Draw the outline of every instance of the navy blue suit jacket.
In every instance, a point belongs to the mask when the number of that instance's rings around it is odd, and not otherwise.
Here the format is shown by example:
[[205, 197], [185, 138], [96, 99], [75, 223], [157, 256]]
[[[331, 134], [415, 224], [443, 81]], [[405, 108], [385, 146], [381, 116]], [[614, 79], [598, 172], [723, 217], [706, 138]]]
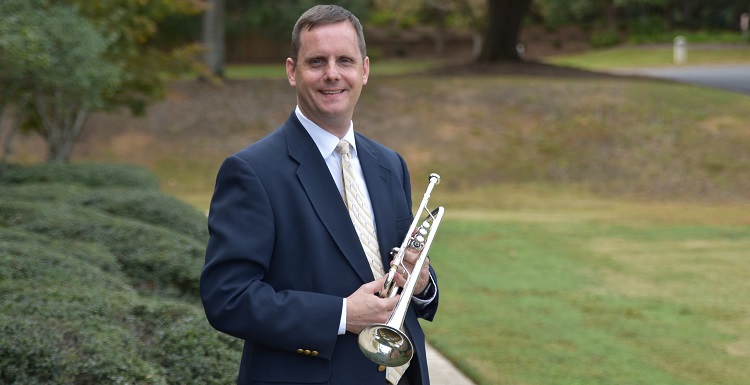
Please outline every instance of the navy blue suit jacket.
[[[219, 169], [208, 221], [210, 236], [207, 248], [205, 265], [201, 275], [201, 295], [208, 320], [217, 330], [245, 340], [244, 350], [238, 380], [239, 384], [279, 384], [384, 385], [386, 375], [361, 353], [354, 334], [337, 335], [343, 300], [362, 285], [374, 279], [342, 198], [318, 149], [293, 112], [286, 123], [267, 137], [227, 158]], [[391, 248], [401, 244], [413, 217], [409, 174], [402, 156], [356, 132], [357, 151], [374, 210], [378, 237], [384, 266], [389, 266]], [[416, 347], [408, 375], [414, 384], [429, 384], [423, 336], [417, 317], [432, 320], [438, 305], [437, 297], [429, 305], [421, 307], [412, 304], [403, 324]]]

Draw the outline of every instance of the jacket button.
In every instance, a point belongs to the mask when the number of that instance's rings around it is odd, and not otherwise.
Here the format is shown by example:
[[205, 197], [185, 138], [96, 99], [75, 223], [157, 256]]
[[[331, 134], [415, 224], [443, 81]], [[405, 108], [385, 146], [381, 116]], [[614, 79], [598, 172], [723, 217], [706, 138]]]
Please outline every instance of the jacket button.
[[304, 353], [304, 350], [302, 349], [297, 349], [296, 352], [300, 354]]
[[313, 351], [312, 350], [311, 355], [314, 357], [318, 356], [319, 352], [317, 351]]
[[387, 368], [383, 365], [379, 365], [378, 367], [378, 371], [382, 372], [383, 371]]
[[304, 354], [306, 355], [310, 355], [311, 353], [311, 351], [309, 350], [304, 350]]

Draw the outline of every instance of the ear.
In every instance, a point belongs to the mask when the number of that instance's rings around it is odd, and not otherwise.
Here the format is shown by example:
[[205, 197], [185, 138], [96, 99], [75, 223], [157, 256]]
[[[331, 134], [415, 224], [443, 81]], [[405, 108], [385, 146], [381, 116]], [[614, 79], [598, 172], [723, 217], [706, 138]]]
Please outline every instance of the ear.
[[369, 76], [369, 72], [370, 68], [369, 63], [369, 57], [365, 57], [363, 65], [363, 85], [367, 84], [367, 83]]
[[286, 72], [289, 83], [292, 87], [296, 87], [295, 70], [295, 66], [294, 62], [291, 58], [287, 58], [286, 63]]
[[362, 65], [362, 85], [367, 84], [367, 80], [370, 76], [370, 58], [366, 56], [365, 57], [365, 61]]

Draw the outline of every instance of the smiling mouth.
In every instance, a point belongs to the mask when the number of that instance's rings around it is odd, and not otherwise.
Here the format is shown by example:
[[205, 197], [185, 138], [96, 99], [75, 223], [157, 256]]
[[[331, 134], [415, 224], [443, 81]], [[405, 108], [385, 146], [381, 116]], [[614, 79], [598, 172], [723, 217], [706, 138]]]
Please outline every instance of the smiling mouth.
[[333, 95], [340, 94], [344, 92], [344, 90], [338, 90], [334, 91], [321, 91], [322, 94], [327, 95]]

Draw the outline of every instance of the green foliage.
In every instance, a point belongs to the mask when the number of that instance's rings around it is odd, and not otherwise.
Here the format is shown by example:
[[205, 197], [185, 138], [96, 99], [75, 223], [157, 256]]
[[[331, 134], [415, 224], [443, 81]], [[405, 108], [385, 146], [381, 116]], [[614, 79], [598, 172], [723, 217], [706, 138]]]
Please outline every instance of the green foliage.
[[[79, 15], [75, 8], [65, 5], [54, 5], [47, 8], [30, 10], [33, 17], [23, 22], [32, 23], [40, 29], [39, 34], [43, 35], [42, 48], [44, 56], [49, 58], [49, 62], [36, 75], [34, 82], [34, 90], [38, 98], [40, 92], [47, 98], [58, 97], [60, 92], [74, 112], [77, 108], [91, 109], [103, 107], [105, 98], [113, 93], [119, 85], [121, 77], [121, 68], [117, 61], [104, 59], [104, 55], [112, 40], [102, 36], [93, 24]], [[37, 108], [57, 108], [57, 113], [66, 107], [52, 105], [45, 107], [37, 105]]]
[[121, 165], [45, 165], [31, 168], [12, 167], [7, 179], [0, 181], [0, 293], [0, 383], [30, 384], [224, 384], [234, 381], [241, 345], [239, 341], [214, 331], [208, 324], [197, 300], [197, 286], [205, 242], [205, 216], [171, 198], [159, 195], [153, 178], [143, 170]]
[[620, 42], [620, 38], [616, 32], [606, 31], [598, 31], [592, 33], [590, 37], [590, 43], [593, 48], [601, 48], [613, 46]]
[[159, 31], [159, 22], [169, 17], [177, 17], [198, 14], [202, 9], [199, 1], [169, 0], [158, 0], [144, 1], [122, 0], [92, 1], [86, 0], [48, 0], [53, 2], [73, 4], [79, 8], [82, 15], [93, 22], [107, 35], [116, 38], [106, 54], [109, 59], [123, 62], [125, 76], [121, 86], [107, 101], [110, 106], [128, 106], [135, 114], [142, 114], [150, 103], [163, 97], [165, 90], [165, 74], [178, 74], [190, 70], [199, 71], [196, 55], [200, 49], [195, 44], [186, 44], [175, 47], [168, 51], [160, 49], [155, 45], [154, 38]]
[[[276, 37], [282, 36], [287, 37], [286, 42], [290, 40], [293, 26], [300, 15], [312, 6], [320, 4], [320, 1], [306, 0], [268, 0], [247, 2], [242, 0], [228, 0], [226, 4], [228, 17], [226, 27], [228, 36], [236, 35], [253, 31], [259, 32], [267, 36]], [[369, 9], [368, 0], [336, 0], [327, 3], [342, 6], [353, 13], [363, 22], [367, 20]]]
[[[740, 14], [749, 10], [747, 3], [733, 0], [698, 1], [646, 0], [612, 0], [608, 1], [586, 0], [535, 0], [534, 5], [535, 12], [547, 27], [554, 27], [571, 24], [588, 27], [607, 25], [607, 29], [616, 29], [629, 33], [630, 41], [636, 43], [670, 41], [675, 35], [675, 31], [723, 31], [734, 35], [734, 42], [740, 39], [738, 26]], [[665, 34], [672, 36], [664, 39]]]
[[639, 17], [635, 17], [628, 20], [628, 30], [630, 39], [635, 42], [644, 42], [653, 41], [654, 37], [658, 36], [667, 30], [667, 25], [665, 20], [661, 16], [652, 14], [646, 14]]
[[535, 9], [542, 17], [546, 26], [555, 27], [572, 23], [577, 24], [588, 24], [601, 15], [603, 11], [603, 6], [602, 2], [594, 0], [569, 0], [565, 1], [557, 0], [535, 0], [534, 5]]
[[74, 105], [79, 104], [86, 108], [101, 107], [103, 98], [118, 85], [120, 77], [119, 66], [102, 58], [109, 44], [90, 22], [79, 16], [75, 8], [65, 4], [42, 7], [39, 1], [7, 0], [0, 5], [0, 55], [3, 66], [0, 72], [0, 80], [6, 87], [16, 90], [14, 94], [6, 95], [6, 103], [10, 102], [26, 93], [33, 94], [36, 104], [38, 99], [62, 93], [59, 97]]
[[0, 87], [2, 91], [0, 95], [0, 107], [14, 102], [19, 103], [23, 97], [29, 98], [28, 90], [23, 87], [29, 87], [29, 76], [49, 66], [51, 59], [48, 52], [43, 51], [44, 36], [34, 23], [29, 24], [31, 17], [26, 7], [29, 3], [20, 1], [9, 1], [0, 3]]

